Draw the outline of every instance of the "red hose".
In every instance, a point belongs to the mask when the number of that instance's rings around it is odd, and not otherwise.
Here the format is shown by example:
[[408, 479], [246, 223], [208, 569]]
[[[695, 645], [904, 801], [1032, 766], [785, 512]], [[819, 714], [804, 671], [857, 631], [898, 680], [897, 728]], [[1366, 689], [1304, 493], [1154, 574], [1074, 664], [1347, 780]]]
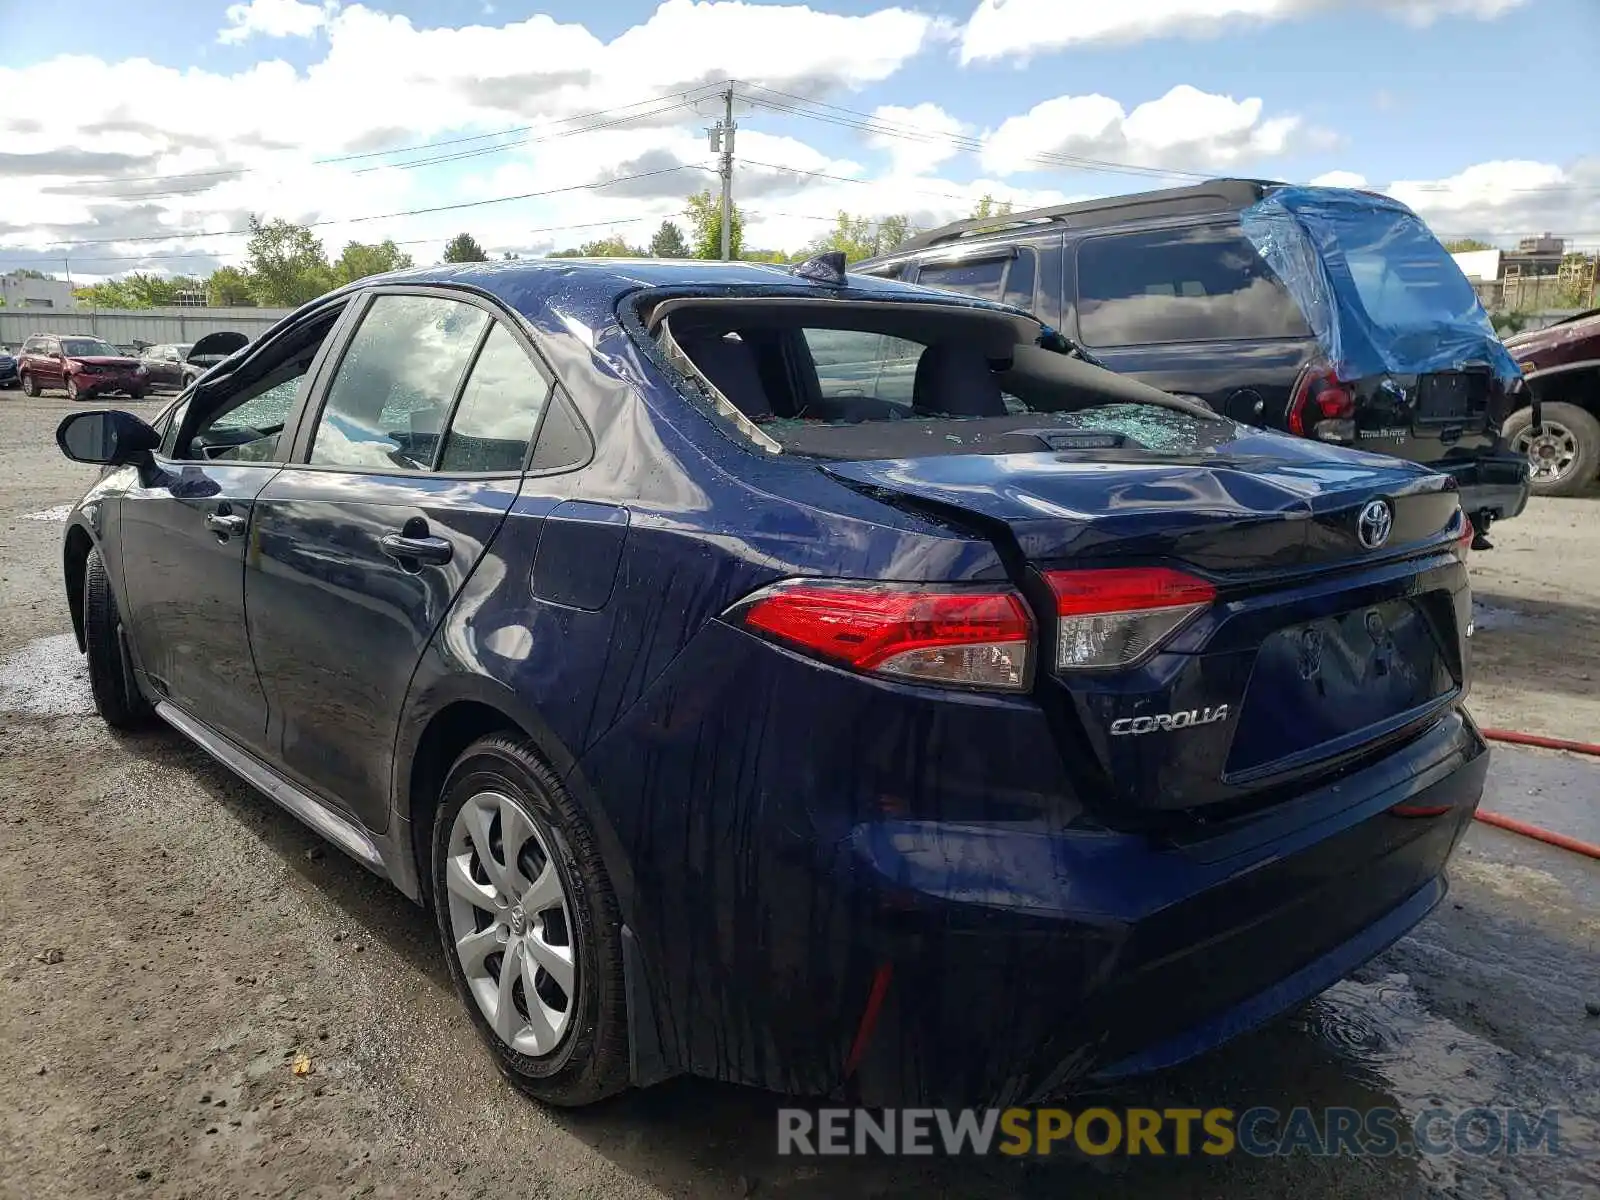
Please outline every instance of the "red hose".
[[1563, 835], [1497, 813], [1481, 811], [1475, 813], [1476, 820], [1595, 859], [1600, 859], [1600, 846]]
[[[1479, 811], [1474, 814], [1476, 819], [1505, 830], [1595, 859], [1600, 859], [1600, 846], [1548, 830], [1498, 813]], [[1484, 728], [1479, 731], [1488, 739], [1501, 742], [1600, 757], [1600, 745], [1494, 728]]]
[[1508, 730], [1489, 728], [1484, 728], [1479, 731], [1489, 740], [1600, 757], [1600, 745], [1560, 739]]

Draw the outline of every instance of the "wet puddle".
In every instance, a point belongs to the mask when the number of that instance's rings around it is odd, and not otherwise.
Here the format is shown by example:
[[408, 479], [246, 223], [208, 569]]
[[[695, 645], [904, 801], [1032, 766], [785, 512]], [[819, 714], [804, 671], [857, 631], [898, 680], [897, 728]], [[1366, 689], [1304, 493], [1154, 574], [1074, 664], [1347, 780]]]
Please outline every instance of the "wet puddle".
[[36, 640], [0, 659], [0, 713], [41, 716], [85, 715], [95, 711], [85, 663], [72, 634], [62, 634]]

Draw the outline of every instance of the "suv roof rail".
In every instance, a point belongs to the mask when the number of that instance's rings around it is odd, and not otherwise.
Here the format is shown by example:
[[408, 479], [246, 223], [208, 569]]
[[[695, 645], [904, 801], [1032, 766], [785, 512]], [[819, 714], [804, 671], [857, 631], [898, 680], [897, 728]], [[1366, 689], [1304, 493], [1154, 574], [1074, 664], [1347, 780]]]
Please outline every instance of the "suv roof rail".
[[968, 218], [915, 236], [888, 253], [893, 255], [925, 249], [976, 236], [1010, 232], [1026, 228], [1057, 223], [1071, 224], [1071, 217], [1096, 217], [1087, 224], [1100, 224], [1118, 220], [1219, 211], [1255, 203], [1269, 190], [1283, 185], [1280, 181], [1253, 179], [1221, 178], [1195, 185], [1136, 194], [1092, 199], [985, 218]]

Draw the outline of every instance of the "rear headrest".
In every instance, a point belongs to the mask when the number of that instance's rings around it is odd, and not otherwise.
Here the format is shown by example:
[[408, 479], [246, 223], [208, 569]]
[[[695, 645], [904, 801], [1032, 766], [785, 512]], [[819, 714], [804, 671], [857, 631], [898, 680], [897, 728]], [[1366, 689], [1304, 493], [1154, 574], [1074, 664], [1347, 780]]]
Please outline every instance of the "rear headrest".
[[678, 344], [704, 375], [745, 415], [755, 420], [770, 418], [773, 414], [770, 400], [762, 383], [753, 348], [735, 336], [700, 335], [689, 335]]
[[1001, 387], [982, 352], [969, 344], [954, 342], [938, 342], [927, 347], [919, 359], [914, 378], [913, 409], [917, 414], [968, 417], [1007, 416]]

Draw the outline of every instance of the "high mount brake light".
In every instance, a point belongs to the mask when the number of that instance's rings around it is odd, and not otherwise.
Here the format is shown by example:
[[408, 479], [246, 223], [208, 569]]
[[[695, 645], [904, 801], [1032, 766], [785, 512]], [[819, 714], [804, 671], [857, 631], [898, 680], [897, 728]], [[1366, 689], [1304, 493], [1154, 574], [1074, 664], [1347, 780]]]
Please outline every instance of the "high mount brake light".
[[765, 588], [730, 611], [729, 619], [770, 640], [854, 670], [916, 682], [985, 690], [1026, 691], [1031, 683], [1034, 624], [1024, 599], [1012, 589], [982, 589], [796, 579]]
[[1057, 670], [1089, 670], [1125, 667], [1138, 663], [1217, 597], [1214, 586], [1203, 580], [1168, 567], [1047, 571], [1043, 576], [1055, 597], [1058, 622], [1056, 665]]

